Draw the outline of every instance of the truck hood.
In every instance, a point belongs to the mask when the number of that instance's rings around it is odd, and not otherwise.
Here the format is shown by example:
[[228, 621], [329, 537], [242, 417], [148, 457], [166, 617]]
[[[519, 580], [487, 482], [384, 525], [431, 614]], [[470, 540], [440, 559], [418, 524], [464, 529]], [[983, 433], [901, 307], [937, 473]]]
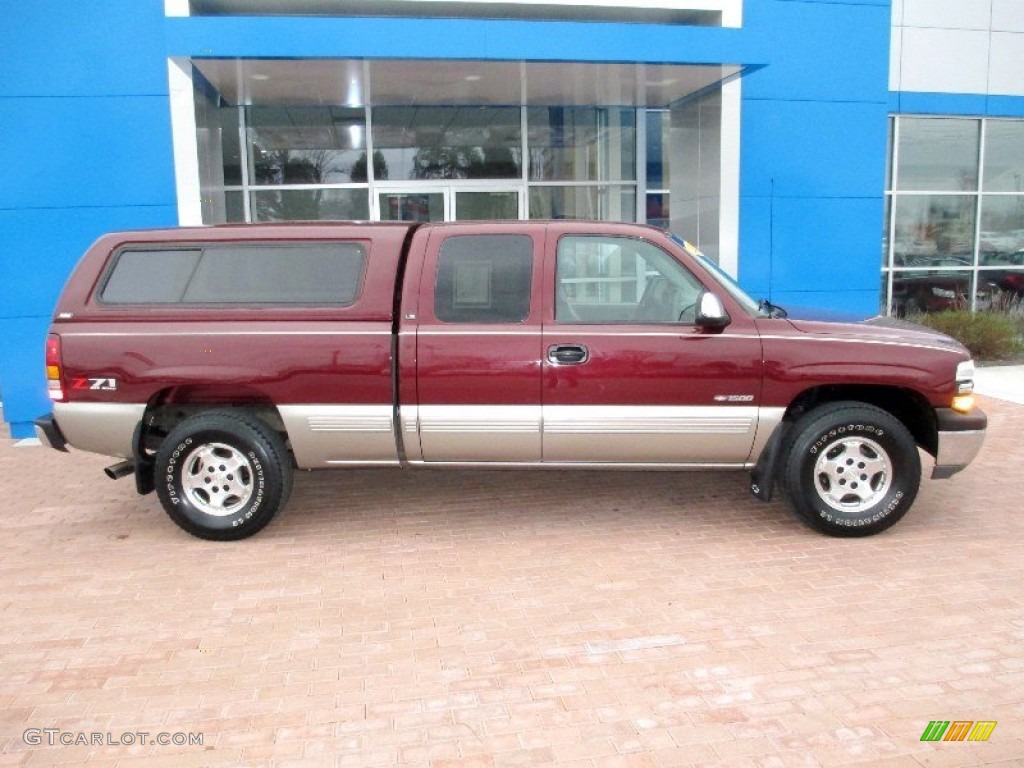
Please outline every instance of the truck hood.
[[943, 349], [970, 357], [969, 352], [961, 343], [950, 337], [917, 324], [889, 317], [876, 316], [859, 322], [838, 322], [827, 320], [810, 320], [787, 318], [786, 322], [799, 332], [812, 335], [821, 335], [878, 342], [885, 341], [909, 345]]

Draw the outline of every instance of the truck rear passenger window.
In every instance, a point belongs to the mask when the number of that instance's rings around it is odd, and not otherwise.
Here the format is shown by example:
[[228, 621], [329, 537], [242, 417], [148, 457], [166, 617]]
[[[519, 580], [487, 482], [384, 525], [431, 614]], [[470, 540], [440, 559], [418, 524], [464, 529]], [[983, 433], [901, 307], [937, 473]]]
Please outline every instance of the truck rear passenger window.
[[438, 320], [445, 322], [484, 323], [512, 323], [524, 321], [529, 314], [532, 285], [533, 246], [531, 238], [520, 235], [456, 235], [445, 239], [440, 251], [435, 290], [435, 314]]
[[359, 296], [366, 264], [366, 249], [358, 243], [316, 243], [303, 244], [257, 245], [239, 244], [207, 245], [200, 248], [173, 250], [127, 250], [120, 253], [101, 293], [101, 301], [113, 304], [273, 304], [350, 305]]

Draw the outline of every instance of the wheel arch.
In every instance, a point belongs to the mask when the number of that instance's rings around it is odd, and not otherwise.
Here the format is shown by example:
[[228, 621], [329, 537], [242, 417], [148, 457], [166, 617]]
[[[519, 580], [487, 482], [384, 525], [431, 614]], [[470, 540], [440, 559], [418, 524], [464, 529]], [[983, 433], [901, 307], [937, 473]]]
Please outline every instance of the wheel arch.
[[853, 401], [875, 406], [885, 411], [901, 422], [908, 430], [917, 444], [933, 457], [938, 449], [938, 428], [934, 409], [921, 394], [911, 389], [891, 386], [862, 384], [819, 385], [803, 391], [791, 401], [783, 417], [783, 424], [791, 424], [804, 414], [822, 405], [843, 401]]
[[751, 476], [751, 491], [755, 497], [768, 502], [772, 497], [774, 485], [779, 481], [782, 457], [788, 434], [795, 423], [805, 414], [824, 405], [836, 402], [857, 402], [875, 406], [889, 413], [907, 428], [917, 445], [934, 457], [938, 449], [938, 426], [934, 410], [925, 398], [913, 390], [891, 386], [860, 384], [812, 386], [798, 394], [787, 407], [782, 419], [769, 439], [757, 460]]
[[163, 440], [177, 425], [187, 418], [208, 411], [229, 411], [242, 412], [258, 419], [279, 434], [286, 443], [288, 439], [287, 431], [279, 410], [274, 402], [264, 393], [254, 388], [242, 387], [233, 387], [229, 390], [209, 386], [175, 385], [155, 391], [147, 402], [141, 426], [140, 446], [147, 451], [156, 451]]

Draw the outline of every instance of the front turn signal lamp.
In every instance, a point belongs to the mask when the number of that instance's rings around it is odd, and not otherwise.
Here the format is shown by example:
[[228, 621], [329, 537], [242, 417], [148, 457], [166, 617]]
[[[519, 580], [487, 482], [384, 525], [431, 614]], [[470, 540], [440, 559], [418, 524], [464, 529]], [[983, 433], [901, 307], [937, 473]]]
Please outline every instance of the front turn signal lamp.
[[952, 410], [962, 413], [968, 413], [975, 405], [974, 388], [975, 365], [972, 359], [958, 363], [956, 371], [955, 393], [951, 405]]
[[973, 408], [975, 404], [975, 398], [973, 394], [960, 394], [955, 396], [952, 401], [951, 408], [960, 413], [969, 413]]

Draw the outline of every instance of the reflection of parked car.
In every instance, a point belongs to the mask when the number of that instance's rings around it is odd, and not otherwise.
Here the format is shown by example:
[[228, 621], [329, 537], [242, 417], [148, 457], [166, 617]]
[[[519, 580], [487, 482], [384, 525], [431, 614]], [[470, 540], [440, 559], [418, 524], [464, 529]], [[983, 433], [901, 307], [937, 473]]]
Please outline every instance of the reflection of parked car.
[[916, 240], [899, 240], [894, 243], [894, 258], [896, 265], [906, 265], [915, 258], [924, 257], [931, 257], [935, 255], [937, 251], [936, 242], [918, 239]]
[[[968, 308], [970, 304], [970, 274], [966, 272], [937, 269], [924, 271], [893, 272], [893, 312], [899, 316], [917, 312], [929, 312]], [[907, 265], [913, 267], [962, 267], [971, 266], [971, 260], [965, 257], [945, 255], [912, 259]]]
[[992, 251], [998, 253], [1012, 253], [1018, 250], [1021, 244], [1021, 239], [1012, 232], [986, 232], [984, 231], [980, 233], [980, 246], [982, 251]]
[[898, 316], [904, 316], [909, 313], [964, 309], [969, 307], [969, 275], [965, 273], [947, 273], [943, 275], [912, 272], [900, 273], [896, 272], [893, 279], [893, 295], [892, 300], [894, 313]]
[[1020, 271], [986, 271], [980, 275], [980, 281], [986, 283], [990, 286], [999, 290], [1014, 294], [1024, 294], [1024, 272]]

